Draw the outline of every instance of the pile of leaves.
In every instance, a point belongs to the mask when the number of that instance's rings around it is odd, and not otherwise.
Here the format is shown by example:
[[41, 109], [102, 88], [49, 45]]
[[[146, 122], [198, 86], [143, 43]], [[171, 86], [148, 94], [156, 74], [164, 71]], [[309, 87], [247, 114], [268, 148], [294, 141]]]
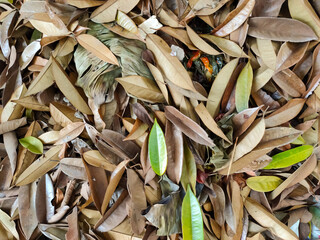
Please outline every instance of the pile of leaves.
[[317, 232], [320, 225], [319, 183], [320, 179], [320, 119], [318, 113], [320, 109], [320, 5], [318, 0], [103, 0], [0, 0], [0, 141], [0, 239], [86, 239], [90, 240], [111, 239], [175, 240], [230, 239], [252, 240], [273, 239], [318, 239]]

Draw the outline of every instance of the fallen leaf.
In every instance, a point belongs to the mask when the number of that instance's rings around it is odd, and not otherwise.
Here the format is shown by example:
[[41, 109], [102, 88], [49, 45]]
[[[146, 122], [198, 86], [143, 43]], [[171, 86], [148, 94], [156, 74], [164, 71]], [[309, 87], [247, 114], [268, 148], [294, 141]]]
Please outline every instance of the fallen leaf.
[[39, 158], [35, 161], [17, 178], [16, 183], [17, 186], [20, 186], [28, 184], [34, 181], [58, 165], [59, 161], [58, 155], [62, 148], [62, 144], [57, 146], [53, 147], [49, 150], [41, 157]]
[[258, 192], [269, 192], [275, 189], [283, 182], [281, 178], [274, 176], [258, 176], [254, 177], [249, 177], [246, 181], [247, 185], [253, 190], [257, 191]]
[[218, 26], [213, 31], [214, 35], [221, 37], [227, 36], [228, 35], [232, 32], [240, 27], [250, 15], [253, 9], [255, 4], [255, 0], [245, 0], [234, 10], [227, 15], [225, 20]]
[[26, 148], [31, 152], [37, 154], [42, 154], [43, 152], [43, 146], [42, 142], [38, 139], [32, 136], [30, 136], [23, 138], [19, 139], [20, 144], [24, 147]]
[[267, 39], [275, 41], [303, 42], [311, 41], [313, 40], [317, 40], [318, 38], [312, 29], [307, 25], [299, 21], [293, 19], [285, 18], [263, 17], [252, 17], [249, 21], [249, 26], [248, 35], [254, 37], [263, 39]]
[[175, 108], [171, 106], [166, 106], [165, 109], [165, 114], [168, 120], [170, 121], [187, 136], [196, 142], [205, 145], [212, 147], [214, 146], [214, 145], [213, 141], [209, 138], [206, 132], [195, 122], [183, 114]]

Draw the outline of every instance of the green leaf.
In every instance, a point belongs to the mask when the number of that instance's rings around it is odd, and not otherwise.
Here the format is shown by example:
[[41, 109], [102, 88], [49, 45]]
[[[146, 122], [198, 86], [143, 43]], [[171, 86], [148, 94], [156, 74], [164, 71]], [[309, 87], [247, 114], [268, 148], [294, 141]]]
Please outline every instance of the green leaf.
[[183, 187], [187, 192], [187, 186], [190, 184], [192, 188], [193, 192], [195, 192], [196, 178], [197, 171], [196, 168], [195, 160], [192, 153], [189, 148], [185, 143], [184, 145], [184, 149], [183, 166], [182, 170], [181, 181]]
[[191, 190], [190, 185], [188, 185], [187, 191], [182, 204], [182, 218], [181, 216], [182, 225], [183, 239], [186, 240], [203, 240], [204, 238], [203, 222], [202, 218], [201, 209], [197, 199]]
[[235, 102], [237, 111], [240, 112], [248, 108], [248, 103], [251, 91], [252, 84], [253, 78], [253, 71], [250, 62], [250, 60], [242, 70], [237, 80], [235, 98]]
[[257, 176], [255, 177], [251, 177], [246, 180], [247, 185], [253, 190], [254, 190], [258, 192], [269, 192], [277, 188], [283, 181], [283, 180], [278, 177], [274, 176]]
[[313, 150], [313, 146], [309, 145], [303, 145], [277, 154], [272, 157], [272, 161], [263, 169], [273, 169], [284, 168], [295, 164], [306, 159], [307, 158], [312, 154]]
[[165, 173], [167, 166], [167, 152], [164, 134], [156, 119], [155, 118], [154, 124], [150, 132], [148, 146], [148, 153], [151, 165], [152, 168], [157, 175], [161, 176]]
[[20, 139], [19, 140], [20, 144], [24, 147], [26, 148], [31, 152], [37, 154], [42, 154], [43, 152], [43, 146], [42, 142], [38, 139], [32, 136], [30, 136]]
[[320, 228], [320, 208], [319, 208], [315, 206], [311, 206], [310, 208], [309, 206], [309, 211], [311, 212], [312, 216], [312, 223], [318, 228]]

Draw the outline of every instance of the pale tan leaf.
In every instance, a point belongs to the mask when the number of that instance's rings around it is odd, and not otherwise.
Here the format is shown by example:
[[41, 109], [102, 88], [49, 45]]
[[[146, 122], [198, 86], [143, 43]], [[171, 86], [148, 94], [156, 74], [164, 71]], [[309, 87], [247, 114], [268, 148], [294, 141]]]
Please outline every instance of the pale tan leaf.
[[59, 140], [60, 136], [60, 132], [58, 131], [50, 131], [46, 132], [42, 134], [38, 137], [44, 144], [52, 144]]
[[206, 107], [212, 117], [216, 117], [218, 115], [220, 108], [220, 103], [222, 99], [222, 97], [234, 70], [235, 70], [238, 63], [239, 59], [234, 59], [224, 66], [218, 74], [213, 83], [208, 96], [208, 101]]
[[125, 167], [129, 160], [125, 160], [118, 164], [116, 168], [112, 173], [109, 184], [105, 193], [103, 201], [101, 207], [101, 212], [104, 214], [108, 206], [112, 196], [115, 190], [118, 185], [121, 178], [125, 170]]
[[106, 170], [111, 172], [115, 170], [117, 166], [110, 162], [100, 154], [98, 150], [92, 150], [84, 153], [83, 156], [84, 160], [89, 164], [96, 167], [102, 168]]
[[257, 38], [257, 43], [258, 49], [260, 53], [260, 57], [261, 57], [265, 65], [269, 68], [273, 70], [277, 69], [276, 68], [276, 57], [277, 59], [276, 53], [273, 46], [272, 41], [267, 39], [263, 39]]
[[91, 35], [87, 34], [82, 34], [76, 37], [76, 38], [80, 45], [100, 59], [104, 61], [112, 64], [119, 65], [118, 61], [114, 54], [110, 51], [110, 49], [101, 42], [98, 39]]
[[318, 37], [319, 39], [320, 35], [320, 20], [317, 14], [314, 10], [312, 6], [309, 1], [305, 0], [288, 0], [288, 7], [292, 18], [300, 21], [306, 24], [311, 27]]
[[62, 148], [62, 144], [57, 146], [53, 147], [46, 152], [43, 156], [39, 158], [35, 161], [23, 172], [21, 174], [17, 179], [16, 181], [16, 185], [19, 186], [25, 185], [34, 181], [58, 165], [59, 161], [59, 159], [58, 155]]
[[19, 239], [19, 235], [16, 229], [16, 225], [14, 221], [15, 220], [12, 220], [10, 216], [6, 214], [3, 210], [0, 209], [0, 222], [5, 229], [9, 232], [17, 239]]
[[142, 100], [154, 103], [155, 102], [161, 102], [159, 103], [165, 102], [165, 99], [158, 87], [153, 80], [141, 76], [135, 75], [134, 76], [130, 76], [119, 78], [114, 79], [119, 82], [129, 94], [134, 96]]
[[50, 58], [48, 62], [47, 62], [45, 66], [37, 76], [31, 83], [26, 94], [24, 95], [29, 96], [35, 94], [48, 88], [52, 85], [54, 84], [54, 78], [52, 72], [52, 58]]
[[265, 130], [265, 122], [264, 118], [262, 118], [256, 120], [242, 136], [239, 140], [237, 145], [236, 146], [234, 156], [234, 161], [235, 161], [244, 155], [249, 152], [255, 147], [256, 147], [262, 138], [264, 134]]
[[213, 31], [214, 35], [222, 37], [229, 35], [232, 32], [237, 29], [244, 23], [251, 13], [255, 4], [255, 0], [244, 0], [236, 9], [229, 13], [224, 21], [218, 26]]
[[12, 131], [16, 130], [18, 128], [27, 124], [27, 120], [26, 117], [24, 117], [22, 118], [13, 120], [4, 122], [0, 124], [0, 134], [3, 134]]
[[301, 110], [305, 102], [305, 99], [297, 98], [295, 98], [286, 103], [286, 104], [279, 109], [275, 111], [269, 115], [265, 118], [266, 127], [271, 127], [280, 125], [289, 121], [293, 118], [297, 116]]
[[312, 154], [297, 170], [293, 173], [282, 183], [270, 194], [270, 199], [274, 199], [284, 190], [300, 182], [310, 175], [314, 170], [316, 167], [317, 163], [317, 159], [315, 155], [316, 154]]
[[233, 57], [246, 58], [248, 58], [247, 54], [245, 54], [243, 50], [235, 43], [234, 42], [224, 38], [206, 34], [201, 34], [200, 36], [210, 41], [214, 44], [224, 52], [229, 55]]
[[216, 135], [223, 139], [229, 143], [231, 143], [231, 141], [227, 138], [223, 132], [219, 127], [206, 108], [203, 103], [200, 103], [195, 109], [196, 112], [202, 121], [208, 129]]
[[56, 122], [62, 126], [63, 127], [64, 127], [74, 122], [78, 122], [83, 121], [75, 116], [76, 111], [73, 109], [63, 104], [56, 102], [52, 102], [54, 103], [50, 103], [49, 109], [50, 107], [50, 113], [55, 122]]
[[55, 81], [60, 90], [64, 95], [73, 105], [75, 107], [80, 111], [85, 114], [92, 114], [92, 112], [85, 100], [82, 97], [78, 91], [72, 83], [72, 82], [66, 73], [58, 62], [52, 57], [53, 62], [52, 63], [52, 70]]
[[275, 235], [279, 237], [279, 238], [286, 239], [298, 240], [299, 239], [292, 230], [274, 216], [260, 204], [250, 198], [246, 198], [244, 205], [248, 212], [261, 226], [265, 227]]
[[153, 52], [156, 62], [166, 78], [173, 83], [178, 86], [187, 90], [196, 91], [193, 85], [190, 77], [185, 69], [177, 57], [171, 55], [171, 48], [167, 45], [163, 39], [158, 36], [153, 34], [149, 34], [146, 39], [147, 48]]
[[81, 158], [65, 158], [61, 159], [59, 166], [63, 173], [72, 178], [84, 180], [87, 180], [87, 177], [84, 165]]
[[192, 43], [200, 50], [210, 55], [219, 55], [220, 53], [212, 47], [206, 42], [191, 28], [187, 25], [186, 27], [187, 31], [187, 33]]
[[35, 97], [31, 96], [26, 96], [28, 97], [24, 97], [17, 100], [13, 100], [13, 102], [14, 102], [24, 107], [24, 108], [31, 109], [37, 111], [50, 111], [48, 106], [45, 105], [38, 102], [38, 101]]
[[85, 123], [81, 122], [76, 122], [74, 123], [68, 124], [67, 126], [60, 130], [59, 134], [59, 138], [55, 143], [54, 145], [58, 145], [61, 144], [66, 143], [74, 139], [80, 135], [84, 129], [85, 125]]

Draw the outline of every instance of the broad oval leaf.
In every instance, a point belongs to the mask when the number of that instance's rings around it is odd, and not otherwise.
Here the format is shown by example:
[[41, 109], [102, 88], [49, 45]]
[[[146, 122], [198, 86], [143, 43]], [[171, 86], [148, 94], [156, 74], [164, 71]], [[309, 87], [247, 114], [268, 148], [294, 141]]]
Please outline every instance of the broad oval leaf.
[[248, 101], [249, 101], [252, 84], [253, 76], [253, 71], [250, 62], [250, 60], [243, 69], [240, 74], [237, 80], [236, 91], [235, 95], [236, 107], [237, 111], [240, 112], [248, 108]]
[[197, 199], [191, 190], [190, 186], [188, 185], [187, 191], [182, 203], [182, 215], [181, 219], [182, 225], [183, 239], [186, 240], [203, 240], [204, 238], [203, 222], [202, 219], [201, 209]]
[[157, 175], [161, 176], [165, 173], [167, 166], [167, 152], [164, 134], [156, 119], [155, 120], [153, 126], [150, 132], [148, 144], [148, 154], [152, 168]]
[[253, 190], [257, 191], [258, 192], [268, 192], [273, 190], [277, 188], [283, 181], [283, 180], [278, 177], [274, 176], [257, 176], [255, 177], [251, 177], [246, 180], [247, 185]]
[[253, 37], [272, 40], [277, 41], [304, 42], [318, 39], [317, 35], [314, 32], [309, 26], [299, 21], [293, 19], [285, 18], [263, 17], [255, 17], [251, 18], [250, 17], [248, 35]]
[[24, 147], [26, 148], [31, 152], [37, 154], [42, 154], [43, 152], [43, 145], [42, 143], [39, 139], [32, 136], [30, 136], [23, 138], [19, 139], [20, 144]]
[[272, 161], [263, 169], [273, 169], [284, 168], [295, 164], [306, 159], [307, 158], [312, 154], [313, 150], [313, 146], [309, 145], [305, 145], [303, 146], [297, 147], [277, 154], [272, 157]]

